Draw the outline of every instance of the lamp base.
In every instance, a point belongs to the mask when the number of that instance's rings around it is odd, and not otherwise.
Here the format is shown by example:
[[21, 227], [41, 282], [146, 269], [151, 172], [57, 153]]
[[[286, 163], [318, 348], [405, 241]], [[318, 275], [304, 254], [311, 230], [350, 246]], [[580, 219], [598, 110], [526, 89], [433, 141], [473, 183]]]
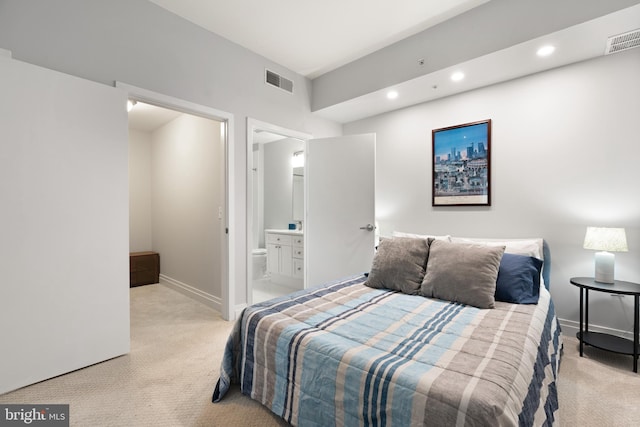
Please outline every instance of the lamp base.
[[595, 281], [600, 283], [613, 284], [614, 282], [615, 258], [614, 254], [606, 251], [602, 251], [595, 254]]

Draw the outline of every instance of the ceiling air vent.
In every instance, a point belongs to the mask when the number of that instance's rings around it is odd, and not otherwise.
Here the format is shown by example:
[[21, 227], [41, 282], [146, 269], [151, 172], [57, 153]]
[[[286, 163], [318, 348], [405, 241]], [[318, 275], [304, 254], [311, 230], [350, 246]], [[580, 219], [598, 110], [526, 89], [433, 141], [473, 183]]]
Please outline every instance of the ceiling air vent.
[[611, 54], [619, 52], [640, 46], [640, 28], [623, 34], [609, 37], [607, 41], [607, 47], [606, 45], [605, 55]]
[[266, 69], [265, 78], [265, 82], [270, 85], [277, 87], [286, 91], [293, 94], [293, 82], [290, 80], [270, 70]]

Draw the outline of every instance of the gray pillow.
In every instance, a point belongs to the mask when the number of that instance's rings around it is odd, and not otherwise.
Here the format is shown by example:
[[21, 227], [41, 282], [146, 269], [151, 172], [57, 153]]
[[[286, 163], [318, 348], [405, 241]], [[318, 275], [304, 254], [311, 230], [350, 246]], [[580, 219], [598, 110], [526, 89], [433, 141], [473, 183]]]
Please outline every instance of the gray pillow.
[[366, 285], [373, 288], [384, 288], [394, 290], [413, 295], [419, 294], [429, 253], [429, 244], [433, 239], [398, 237], [392, 237], [381, 241], [373, 261]]
[[493, 308], [495, 304], [496, 281], [502, 256], [505, 250], [505, 246], [490, 246], [449, 242], [437, 240], [431, 244], [426, 271], [421, 287], [421, 295], [470, 305], [480, 308]]

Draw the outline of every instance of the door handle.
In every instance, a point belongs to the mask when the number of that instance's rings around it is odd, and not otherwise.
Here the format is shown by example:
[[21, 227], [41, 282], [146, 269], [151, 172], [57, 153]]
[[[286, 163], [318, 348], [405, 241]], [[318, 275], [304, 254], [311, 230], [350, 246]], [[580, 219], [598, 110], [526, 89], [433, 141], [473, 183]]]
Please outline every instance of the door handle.
[[370, 232], [374, 230], [376, 228], [371, 224], [367, 224], [366, 226], [362, 227], [360, 227], [360, 229], [369, 231]]

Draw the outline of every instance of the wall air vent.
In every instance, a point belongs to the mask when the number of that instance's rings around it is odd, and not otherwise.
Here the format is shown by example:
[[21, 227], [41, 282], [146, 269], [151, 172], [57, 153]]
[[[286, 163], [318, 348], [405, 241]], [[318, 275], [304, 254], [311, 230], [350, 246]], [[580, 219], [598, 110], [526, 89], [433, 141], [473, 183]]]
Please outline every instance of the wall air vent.
[[290, 93], [293, 93], [293, 81], [290, 80], [270, 70], [266, 69], [265, 72], [265, 83], [277, 87]]
[[640, 28], [632, 31], [622, 34], [614, 36], [608, 37], [605, 53], [607, 55], [619, 52], [640, 46]]

